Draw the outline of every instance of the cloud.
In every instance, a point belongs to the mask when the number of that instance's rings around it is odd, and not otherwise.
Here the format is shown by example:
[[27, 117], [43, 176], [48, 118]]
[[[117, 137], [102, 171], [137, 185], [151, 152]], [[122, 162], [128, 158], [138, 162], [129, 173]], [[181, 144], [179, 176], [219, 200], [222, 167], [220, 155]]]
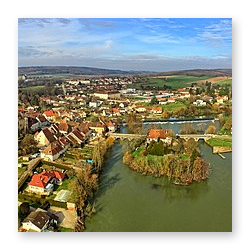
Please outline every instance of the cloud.
[[19, 18], [18, 21], [18, 25], [23, 26], [21, 25], [26, 25], [37, 26], [42, 28], [47, 27], [50, 25], [58, 25], [65, 26], [71, 23], [71, 20], [67, 18]]
[[217, 21], [212, 24], [207, 26], [202, 29], [198, 29], [199, 31], [197, 37], [200, 40], [204, 41], [217, 45], [221, 45], [225, 43], [226, 42], [231, 42], [232, 40], [232, 23], [231, 19], [224, 19]]
[[77, 20], [81, 26], [88, 29], [101, 28], [111, 28], [117, 25], [116, 24], [114, 21], [106, 20], [95, 19], [91, 18], [93, 19], [87, 18], [78, 18]]
[[181, 38], [167, 34], [158, 34], [154, 35], [140, 35], [136, 36], [137, 39], [143, 42], [148, 43], [179, 43], [181, 40]]
[[51, 56], [53, 53], [43, 50], [42, 47], [38, 48], [33, 46], [20, 46], [18, 49], [18, 56], [22, 58], [25, 57], [30, 58], [34, 57], [38, 58], [42, 56], [48, 57], [46, 56]]

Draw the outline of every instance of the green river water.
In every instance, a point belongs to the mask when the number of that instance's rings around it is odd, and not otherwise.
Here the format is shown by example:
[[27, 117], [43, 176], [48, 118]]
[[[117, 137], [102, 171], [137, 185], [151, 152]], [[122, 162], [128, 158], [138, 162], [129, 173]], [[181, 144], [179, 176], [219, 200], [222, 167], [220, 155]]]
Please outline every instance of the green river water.
[[[95, 202], [96, 214], [86, 220], [86, 231], [89, 232], [220, 232], [225, 232], [232, 231], [232, 153], [228, 153], [222, 154], [227, 158], [223, 159], [217, 155], [212, 153], [212, 149], [200, 140], [199, 145], [202, 155], [206, 161], [210, 163], [212, 171], [209, 179], [200, 183], [195, 183], [189, 186], [180, 186], [170, 183], [168, 179], [164, 177], [158, 178], [151, 176], [144, 176], [129, 169], [122, 161], [123, 152], [121, 143], [116, 143], [108, 153], [102, 174], [100, 180], [100, 186], [95, 195]], [[177, 132], [180, 128], [181, 124], [163, 124], [162, 128], [172, 128]]]

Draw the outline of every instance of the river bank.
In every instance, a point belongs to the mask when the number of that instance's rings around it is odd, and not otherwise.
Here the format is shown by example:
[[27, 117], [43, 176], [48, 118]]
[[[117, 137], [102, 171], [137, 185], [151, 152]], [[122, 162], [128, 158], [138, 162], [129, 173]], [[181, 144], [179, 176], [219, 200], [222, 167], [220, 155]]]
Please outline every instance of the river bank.
[[232, 152], [232, 137], [231, 139], [219, 138], [212, 138], [207, 140], [206, 139], [206, 143], [211, 147], [212, 147], [213, 153], [223, 153]]
[[96, 213], [86, 219], [86, 232], [223, 232], [232, 230], [232, 153], [225, 153], [226, 159], [224, 160], [217, 155], [213, 154], [211, 148], [203, 142], [199, 142], [199, 146], [201, 153], [206, 161], [210, 163], [213, 170], [209, 179], [199, 183], [194, 183], [188, 186], [180, 186], [173, 184], [165, 177], [156, 178], [153, 176], [143, 176], [139, 173], [132, 171], [121, 161], [124, 153], [121, 143], [116, 143], [107, 154], [104, 164], [103, 171], [100, 176], [100, 185], [94, 196], [95, 206]]
[[[205, 161], [209, 163], [212, 169], [209, 179], [203, 181], [199, 183], [193, 183], [188, 186], [181, 186], [171, 183], [167, 177], [163, 176], [157, 178], [151, 175], [144, 175], [131, 170], [122, 161], [125, 152], [123, 146], [120, 142], [116, 142], [112, 148], [107, 152], [102, 172], [100, 175], [99, 186], [94, 195], [93, 200], [96, 212], [91, 217], [87, 217], [85, 221], [86, 225], [85, 232], [230, 232], [232, 229], [232, 153], [225, 153], [225, 160], [216, 154], [212, 154], [212, 148], [203, 141], [198, 141], [200, 152]], [[204, 133], [210, 124], [214, 124], [219, 131], [220, 127], [219, 122], [215, 120], [215, 122], [210, 121], [199, 123], [194, 123], [195, 128], [202, 128]], [[182, 123], [169, 123], [161, 125], [162, 128], [171, 129], [177, 134], [182, 127]], [[128, 133], [126, 126], [121, 128], [121, 133]], [[151, 125], [143, 125], [147, 129]]]

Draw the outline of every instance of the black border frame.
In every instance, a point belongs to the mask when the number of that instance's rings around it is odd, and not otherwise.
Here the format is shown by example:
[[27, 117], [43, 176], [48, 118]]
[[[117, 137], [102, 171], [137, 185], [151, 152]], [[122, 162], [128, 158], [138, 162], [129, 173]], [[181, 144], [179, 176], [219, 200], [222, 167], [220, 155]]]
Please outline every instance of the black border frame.
[[[244, 69], [244, 13], [83, 13], [12, 13], [12, 117], [12, 188], [12, 244], [15, 245], [243, 245], [244, 243], [244, 143]], [[234, 96], [233, 115], [234, 132], [233, 141], [234, 148], [233, 167], [233, 209], [232, 232], [226, 233], [221, 232], [219, 233], [214, 232], [210, 233], [201, 232], [187, 233], [131, 233], [67, 233], [66, 238], [57, 233], [45, 233], [42, 238], [47, 240], [41, 240], [41, 235], [34, 233], [28, 234], [17, 232], [17, 191], [17, 174], [16, 167], [18, 163], [17, 160], [17, 108], [18, 92], [16, 86], [16, 81], [18, 74], [18, 18], [71, 18], [168, 18], [232, 18], [233, 30], [233, 92]]]

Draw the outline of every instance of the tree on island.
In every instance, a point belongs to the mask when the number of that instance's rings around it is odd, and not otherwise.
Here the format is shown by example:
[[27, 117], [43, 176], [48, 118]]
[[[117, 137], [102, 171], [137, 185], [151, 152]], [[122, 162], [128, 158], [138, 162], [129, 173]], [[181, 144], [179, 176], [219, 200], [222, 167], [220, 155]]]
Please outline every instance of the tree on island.
[[192, 173], [193, 179], [195, 181], [200, 182], [200, 181], [208, 178], [211, 171], [209, 165], [203, 158], [199, 157], [197, 157], [195, 161], [194, 161]]

